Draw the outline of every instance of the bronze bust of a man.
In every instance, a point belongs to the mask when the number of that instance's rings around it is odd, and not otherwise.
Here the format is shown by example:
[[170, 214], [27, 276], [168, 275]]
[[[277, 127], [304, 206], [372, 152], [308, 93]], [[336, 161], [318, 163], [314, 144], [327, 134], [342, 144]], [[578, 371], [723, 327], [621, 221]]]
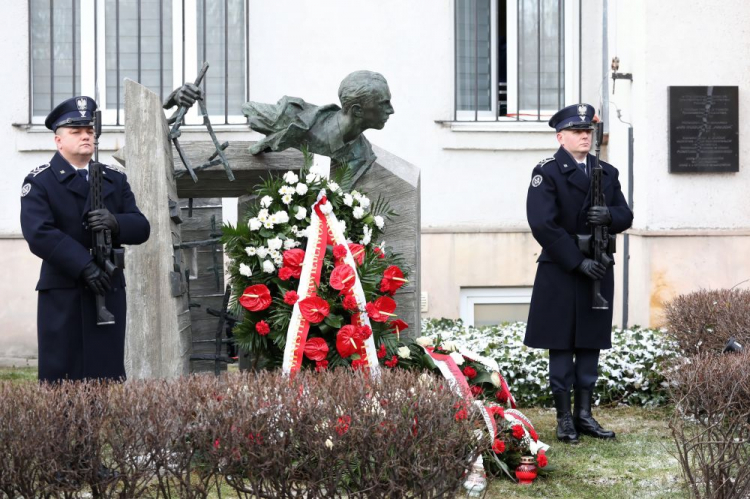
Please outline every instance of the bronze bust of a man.
[[364, 70], [351, 73], [342, 80], [338, 91], [341, 107], [334, 104], [318, 106], [306, 102], [300, 98], [284, 96], [275, 104], [248, 102], [243, 105], [242, 111], [248, 118], [250, 128], [267, 136], [252, 146], [249, 152], [256, 154], [268, 151], [280, 151], [292, 147], [298, 149], [305, 147], [313, 153], [330, 157], [339, 164], [347, 164], [356, 173], [368, 168], [376, 158], [369, 141], [361, 133], [368, 128], [382, 129], [389, 117], [394, 111], [390, 101], [391, 97], [387, 82], [381, 74]]

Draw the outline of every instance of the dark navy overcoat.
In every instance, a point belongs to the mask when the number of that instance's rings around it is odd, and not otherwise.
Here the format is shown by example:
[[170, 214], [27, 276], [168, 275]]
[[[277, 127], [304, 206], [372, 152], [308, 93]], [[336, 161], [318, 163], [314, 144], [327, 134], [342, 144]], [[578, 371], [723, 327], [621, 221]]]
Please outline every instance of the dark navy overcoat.
[[[106, 307], [115, 315], [115, 325], [96, 326], [95, 296], [83, 283], [80, 277], [81, 271], [93, 259], [90, 253], [92, 238], [86, 222], [86, 213], [90, 211], [89, 185], [58, 152], [48, 164], [36, 168], [25, 178], [21, 193], [21, 223], [23, 234], [32, 252], [43, 260], [37, 286], [38, 296], [37, 322], [39, 357], [39, 379], [45, 381], [92, 379], [125, 379], [124, 348], [126, 305], [125, 282], [120, 271], [112, 281], [113, 290], [106, 295]], [[103, 197], [105, 206], [117, 219], [120, 233], [113, 240], [114, 247], [143, 243], [149, 238], [150, 224], [139, 210], [123, 169], [109, 166], [103, 169]]]
[[[601, 292], [610, 305], [609, 310], [592, 310], [592, 280], [575, 270], [585, 257], [578, 247], [574, 238], [575, 234], [590, 234], [591, 229], [586, 220], [587, 212], [591, 205], [590, 180], [568, 153], [561, 147], [552, 158], [540, 162], [533, 170], [527, 197], [527, 217], [533, 236], [542, 247], [533, 288], [528, 322], [524, 343], [528, 346], [536, 348], [569, 350], [576, 348], [603, 349], [611, 348], [611, 333], [614, 286], [613, 267], [608, 269], [601, 285]], [[617, 168], [600, 160], [603, 170], [603, 186], [605, 201], [613, 218], [609, 230], [614, 235], [631, 227], [633, 215], [622, 193]], [[589, 154], [587, 159], [590, 171], [596, 157]]]

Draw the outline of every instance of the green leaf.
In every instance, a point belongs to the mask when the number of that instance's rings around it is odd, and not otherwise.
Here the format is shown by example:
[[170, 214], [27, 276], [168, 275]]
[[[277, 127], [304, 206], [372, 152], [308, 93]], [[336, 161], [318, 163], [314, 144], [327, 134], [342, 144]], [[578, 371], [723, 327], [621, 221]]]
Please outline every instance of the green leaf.
[[336, 329], [340, 329], [342, 327], [343, 323], [343, 317], [331, 314], [332, 315], [328, 315], [323, 322], [332, 328]]

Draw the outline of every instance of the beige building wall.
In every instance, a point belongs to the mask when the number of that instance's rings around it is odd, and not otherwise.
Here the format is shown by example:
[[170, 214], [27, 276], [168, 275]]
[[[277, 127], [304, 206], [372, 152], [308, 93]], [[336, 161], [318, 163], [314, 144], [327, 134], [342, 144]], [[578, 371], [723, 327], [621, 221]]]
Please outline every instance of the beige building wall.
[[26, 365], [26, 359], [35, 359], [37, 355], [36, 322], [37, 318], [36, 307], [37, 297], [33, 287], [26, 284], [38, 280], [41, 260], [31, 253], [25, 240], [17, 238], [0, 239], [0, 266], [4, 271], [0, 284], [0, 295], [2, 302], [0, 309], [0, 323], [3, 327], [0, 333], [0, 365]]

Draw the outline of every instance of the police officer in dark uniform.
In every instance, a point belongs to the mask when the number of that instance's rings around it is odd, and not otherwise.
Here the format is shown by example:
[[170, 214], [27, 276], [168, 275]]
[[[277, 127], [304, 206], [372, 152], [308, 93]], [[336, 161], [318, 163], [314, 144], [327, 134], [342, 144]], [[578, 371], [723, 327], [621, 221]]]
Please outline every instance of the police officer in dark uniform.
[[[150, 224], [139, 210], [123, 169], [104, 165], [102, 195], [106, 209], [90, 210], [88, 170], [94, 151], [93, 114], [98, 104], [90, 97], [80, 96], [62, 102], [46, 117], [45, 126], [56, 133], [54, 137], [58, 151], [47, 164], [35, 168], [25, 178], [21, 193], [21, 223], [23, 234], [32, 252], [43, 260], [38, 285], [38, 310], [39, 380], [48, 382], [89, 379], [120, 380], [125, 379], [124, 356], [126, 309], [125, 281], [121, 271], [116, 273], [112, 279], [96, 265], [90, 252], [93, 231], [111, 230], [114, 248], [143, 243], [149, 238]], [[105, 295], [106, 307], [115, 317], [115, 324], [96, 326], [95, 293]]]
[[[533, 235], [542, 247], [534, 284], [526, 333], [524, 342], [528, 347], [549, 349], [549, 378], [557, 412], [557, 439], [576, 444], [580, 434], [606, 439], [614, 438], [616, 434], [601, 427], [591, 414], [593, 393], [598, 376], [599, 350], [611, 348], [612, 310], [592, 310], [592, 280], [601, 280], [601, 294], [612, 304], [614, 286], [613, 267], [608, 268], [584, 254], [576, 243], [576, 235], [591, 234], [591, 224], [607, 225], [610, 234], [622, 233], [632, 225], [633, 215], [623, 196], [616, 167], [601, 161], [605, 207], [591, 207], [590, 176], [596, 158], [589, 153], [593, 140], [594, 108], [586, 103], [566, 107], [555, 114], [548, 123], [556, 132], [560, 147], [553, 157], [542, 161], [533, 170], [527, 197], [527, 218]], [[571, 386], [575, 391], [575, 407], [571, 415]]]

